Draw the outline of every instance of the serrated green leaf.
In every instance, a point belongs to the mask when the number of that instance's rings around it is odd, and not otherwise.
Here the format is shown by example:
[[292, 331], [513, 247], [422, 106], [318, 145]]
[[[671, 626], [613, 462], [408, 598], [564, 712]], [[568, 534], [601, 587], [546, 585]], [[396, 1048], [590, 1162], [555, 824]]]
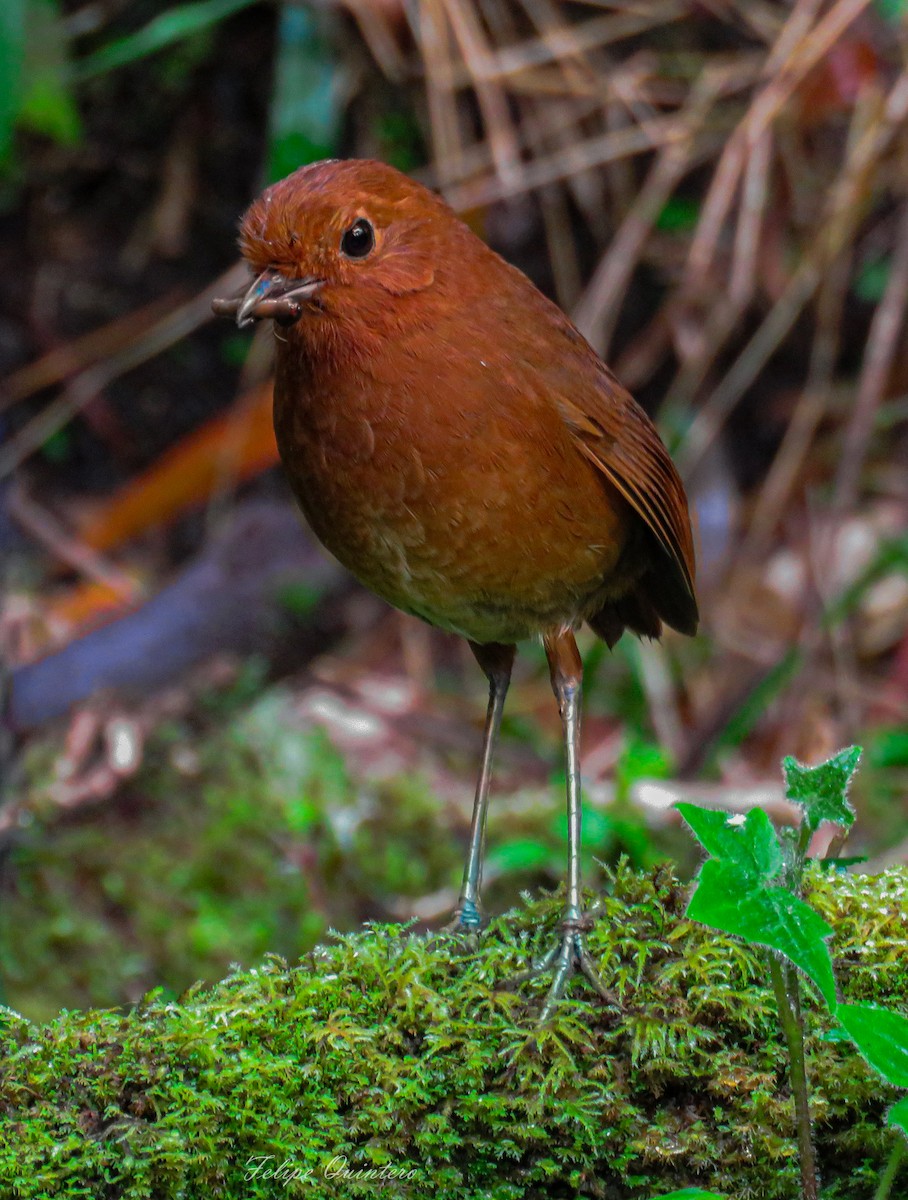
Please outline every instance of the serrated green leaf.
[[887, 1124], [900, 1130], [903, 1135], [908, 1139], [908, 1097], [905, 1097], [892, 1106], [889, 1111], [887, 1117]]
[[744, 818], [682, 802], [675, 806], [700, 842], [712, 857], [734, 866], [747, 884], [767, 882], [778, 875], [783, 865], [783, 858], [777, 835], [767, 814], [761, 808], [752, 809]]
[[787, 786], [785, 796], [804, 809], [806, 822], [811, 830], [815, 830], [824, 820], [848, 827], [853, 823], [855, 814], [847, 798], [848, 787], [862, 754], [862, 747], [852, 746], [841, 751], [816, 767], [805, 766], [789, 755], [782, 764]]
[[889, 1082], [899, 1087], [908, 1087], [908, 1018], [894, 1010], [871, 1004], [841, 1004], [836, 1011], [837, 1017], [867, 1061]]
[[752, 943], [766, 946], [781, 953], [814, 982], [831, 1008], [836, 1004], [835, 985], [830, 954], [825, 940], [833, 931], [826, 921], [806, 903], [782, 887], [744, 887], [739, 869], [734, 864], [708, 859], [701, 869], [687, 912], [688, 917], [719, 930], [739, 936]]

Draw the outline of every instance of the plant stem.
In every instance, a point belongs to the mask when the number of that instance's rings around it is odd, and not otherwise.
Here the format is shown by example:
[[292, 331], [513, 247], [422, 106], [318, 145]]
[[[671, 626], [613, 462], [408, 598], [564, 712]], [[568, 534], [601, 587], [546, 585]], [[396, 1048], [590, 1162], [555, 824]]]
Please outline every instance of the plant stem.
[[802, 822], [799, 833], [796, 855], [796, 868], [797, 872], [796, 885], [799, 891], [801, 886], [808, 851], [813, 831], [805, 818]]
[[827, 849], [825, 857], [830, 859], [840, 857], [841, 853], [848, 838], [850, 831], [848, 827], [843, 826], [837, 832], [830, 843]]
[[891, 1188], [905, 1151], [905, 1143], [901, 1135], [897, 1133], [897, 1141], [888, 1160], [885, 1170], [881, 1176], [878, 1188], [875, 1194], [874, 1200], [888, 1200]]
[[785, 967], [774, 957], [770, 957], [770, 970], [781, 1024], [789, 1052], [789, 1077], [795, 1105], [795, 1120], [799, 1151], [803, 1200], [818, 1200], [818, 1189], [815, 1155], [812, 1138], [803, 1031], [798, 993], [799, 984], [793, 968]]
[[803, 880], [812, 831], [805, 818], [800, 823], [797, 840], [785, 874], [785, 884], [796, 896], [801, 896], [803, 891]]

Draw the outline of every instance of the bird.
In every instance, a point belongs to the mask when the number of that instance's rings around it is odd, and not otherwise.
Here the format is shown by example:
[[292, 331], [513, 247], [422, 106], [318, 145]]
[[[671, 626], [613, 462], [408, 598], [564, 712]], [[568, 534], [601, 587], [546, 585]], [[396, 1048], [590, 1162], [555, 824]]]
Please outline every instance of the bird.
[[665, 625], [691, 636], [698, 627], [693, 536], [684, 486], [653, 423], [558, 306], [472, 232], [439, 195], [386, 163], [366, 159], [332, 159], [307, 164], [264, 190], [240, 220], [239, 247], [253, 278], [240, 295], [214, 301], [213, 310], [245, 327], [270, 318], [275, 334], [274, 426], [279, 454], [298, 504], [317, 538], [362, 584], [399, 610], [466, 639], [489, 683], [489, 697], [463, 882], [449, 930], [474, 936], [484, 923], [479, 896], [492, 764], [518, 641], [541, 637], [561, 718], [567, 779], [568, 847], [565, 904], [557, 938], [532, 970], [553, 975], [539, 1021], [549, 1020], [574, 973], [583, 975], [604, 1000], [611, 997], [585, 941], [591, 921], [582, 908], [580, 738], [582, 664], [574, 633], [584, 621], [611, 649], [625, 631], [658, 639]]

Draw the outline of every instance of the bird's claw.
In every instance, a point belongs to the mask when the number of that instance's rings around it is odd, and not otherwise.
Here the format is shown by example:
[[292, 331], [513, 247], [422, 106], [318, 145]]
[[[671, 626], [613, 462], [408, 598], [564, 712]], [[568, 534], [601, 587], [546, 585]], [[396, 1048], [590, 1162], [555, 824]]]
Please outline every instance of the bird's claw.
[[562, 939], [557, 943], [527, 971], [516, 977], [515, 983], [529, 979], [549, 970], [554, 966], [554, 976], [544, 1005], [541, 1011], [538, 1024], [545, 1024], [552, 1016], [571, 976], [577, 971], [588, 980], [602, 1000], [611, 1005], [619, 1004], [617, 996], [606, 987], [584, 942], [584, 935], [592, 926], [592, 918], [583, 916], [565, 918], [561, 925]]

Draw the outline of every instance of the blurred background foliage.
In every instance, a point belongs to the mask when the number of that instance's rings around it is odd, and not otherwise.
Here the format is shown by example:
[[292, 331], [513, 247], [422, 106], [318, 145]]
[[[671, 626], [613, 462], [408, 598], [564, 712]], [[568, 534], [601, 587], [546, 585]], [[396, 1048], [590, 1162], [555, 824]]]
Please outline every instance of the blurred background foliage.
[[[241, 286], [234, 243], [237, 218], [264, 183], [323, 156], [379, 156], [440, 189], [469, 224], [559, 302], [661, 425], [690, 488], [698, 534], [703, 630], [697, 641], [606, 648], [587, 637], [584, 748], [587, 878], [600, 886], [621, 854], [640, 866], [673, 856], [690, 872], [697, 859], [669, 806], [683, 796], [737, 811], [759, 802], [785, 820], [776, 762], [786, 752], [814, 762], [849, 741], [866, 745], [851, 850], [876, 866], [908, 860], [908, 353], [908, 8], [903, 0], [374, 0], [311, 4], [252, 0], [5, 0], [0, 9], [0, 529], [5, 736], [0, 824], [0, 975], [10, 1003], [39, 1018], [65, 1005], [129, 1003], [157, 984], [173, 992], [273, 951], [295, 957], [331, 929], [383, 918], [438, 922], [456, 899], [485, 697], [482, 679], [464, 648], [382, 607], [316, 556], [303, 533], [283, 533], [288, 498], [270, 432], [270, 330], [248, 336], [210, 318], [210, 299]], [[509, 706], [489, 832], [488, 908], [505, 908], [522, 888], [557, 885], [565, 847], [558, 723], [539, 647], [524, 646]]]

